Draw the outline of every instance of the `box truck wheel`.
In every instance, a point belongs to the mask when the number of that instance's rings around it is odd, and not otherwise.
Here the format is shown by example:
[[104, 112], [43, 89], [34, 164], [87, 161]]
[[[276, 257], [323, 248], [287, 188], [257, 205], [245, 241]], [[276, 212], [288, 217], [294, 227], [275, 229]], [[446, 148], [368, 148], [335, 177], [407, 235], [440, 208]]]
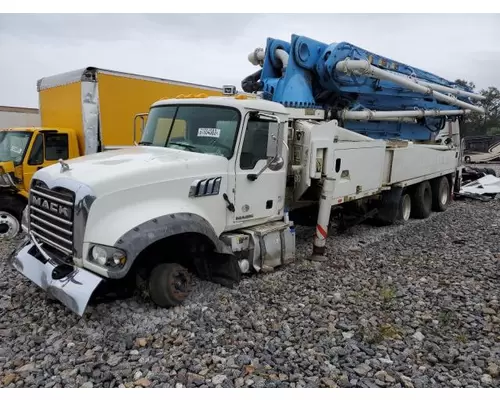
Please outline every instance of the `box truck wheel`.
[[21, 230], [21, 222], [23, 210], [26, 204], [21, 200], [15, 197], [9, 196], [0, 196], [0, 239], [11, 239], [17, 236]]
[[432, 209], [432, 191], [431, 184], [427, 180], [416, 185], [413, 192], [412, 201], [413, 205], [412, 210], [412, 216], [416, 218], [421, 219], [427, 218], [430, 214]]
[[432, 181], [432, 192], [433, 202], [432, 209], [435, 211], [441, 212], [446, 210], [448, 206], [450, 199], [450, 186], [447, 177], [443, 176]]
[[154, 303], [161, 307], [170, 307], [180, 305], [188, 295], [190, 291], [191, 281], [189, 273], [187, 269], [176, 263], [160, 263], [153, 268], [149, 277], [149, 293], [151, 298]]

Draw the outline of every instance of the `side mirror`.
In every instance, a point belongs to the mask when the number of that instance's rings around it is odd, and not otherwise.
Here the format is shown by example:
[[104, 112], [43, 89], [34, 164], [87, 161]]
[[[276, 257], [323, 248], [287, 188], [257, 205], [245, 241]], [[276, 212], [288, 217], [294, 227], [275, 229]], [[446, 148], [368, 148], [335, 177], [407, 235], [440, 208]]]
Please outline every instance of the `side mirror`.
[[145, 122], [145, 120], [148, 115], [148, 113], [140, 113], [135, 115], [133, 125], [134, 123], [133, 132], [133, 141], [134, 145], [138, 145], [136, 138], [137, 119], [140, 118], [141, 122], [140, 134], [142, 138]]
[[274, 171], [280, 170], [284, 164], [284, 160], [281, 156], [282, 151], [282, 147], [284, 143], [284, 133], [285, 125], [278, 116], [265, 113], [258, 113], [259, 118], [271, 120], [277, 123], [270, 125], [270, 130], [268, 138], [266, 155], [269, 160], [265, 166], [256, 174], [248, 174], [247, 179], [254, 181], [268, 168]]
[[281, 153], [279, 151], [280, 131], [281, 125], [278, 120], [276, 124], [271, 124], [270, 126], [270, 130], [268, 138], [267, 149], [267, 150], [266, 154], [268, 158], [274, 158]]

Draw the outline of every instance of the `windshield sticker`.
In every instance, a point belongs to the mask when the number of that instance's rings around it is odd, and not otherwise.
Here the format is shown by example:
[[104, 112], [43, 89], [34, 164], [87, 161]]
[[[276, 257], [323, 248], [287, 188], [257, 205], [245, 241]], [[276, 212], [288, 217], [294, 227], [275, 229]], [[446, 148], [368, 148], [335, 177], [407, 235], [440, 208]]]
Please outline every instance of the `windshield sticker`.
[[200, 128], [199, 127], [197, 136], [200, 137], [205, 137], [218, 138], [220, 137], [221, 129], [215, 128]]
[[21, 154], [23, 153], [23, 149], [15, 146], [13, 144], [10, 149], [11, 152], [14, 153]]

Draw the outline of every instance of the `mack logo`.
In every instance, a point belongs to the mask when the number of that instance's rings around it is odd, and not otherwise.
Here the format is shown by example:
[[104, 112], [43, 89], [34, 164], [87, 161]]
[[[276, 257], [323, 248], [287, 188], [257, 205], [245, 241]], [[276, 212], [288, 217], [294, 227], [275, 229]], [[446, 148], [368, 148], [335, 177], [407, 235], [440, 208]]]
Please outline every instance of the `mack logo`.
[[70, 208], [61, 205], [54, 202], [51, 202], [45, 199], [33, 195], [31, 200], [34, 205], [46, 210], [54, 214], [65, 217], [68, 219], [70, 218]]

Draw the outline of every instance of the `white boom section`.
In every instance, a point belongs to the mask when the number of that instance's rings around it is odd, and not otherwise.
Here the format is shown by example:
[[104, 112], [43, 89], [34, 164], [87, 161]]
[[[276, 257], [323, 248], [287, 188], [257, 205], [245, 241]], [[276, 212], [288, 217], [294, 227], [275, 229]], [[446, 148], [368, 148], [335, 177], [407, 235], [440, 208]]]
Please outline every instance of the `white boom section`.
[[340, 118], [347, 120], [402, 120], [411, 117], [425, 117], [432, 116], [436, 117], [446, 115], [457, 115], [468, 114], [472, 112], [471, 110], [417, 110], [395, 111], [373, 111], [369, 110], [357, 111], [348, 111], [346, 110], [341, 113]]
[[336, 70], [343, 73], [355, 73], [361, 75], [370, 76], [379, 79], [384, 79], [398, 84], [404, 87], [419, 93], [432, 96], [439, 100], [449, 104], [455, 105], [464, 109], [475, 111], [480, 113], [484, 113], [484, 109], [457, 99], [449, 95], [446, 95], [438, 91], [434, 90], [429, 86], [420, 84], [412, 80], [381, 69], [373, 66], [367, 60], [344, 60], [337, 63]]
[[423, 86], [426, 86], [434, 90], [455, 95], [459, 95], [467, 97], [478, 100], [483, 100], [487, 97], [477, 93], [467, 92], [462, 90], [441, 85], [428, 82], [411, 77], [407, 77], [410, 79], [414, 81], [414, 82]]

